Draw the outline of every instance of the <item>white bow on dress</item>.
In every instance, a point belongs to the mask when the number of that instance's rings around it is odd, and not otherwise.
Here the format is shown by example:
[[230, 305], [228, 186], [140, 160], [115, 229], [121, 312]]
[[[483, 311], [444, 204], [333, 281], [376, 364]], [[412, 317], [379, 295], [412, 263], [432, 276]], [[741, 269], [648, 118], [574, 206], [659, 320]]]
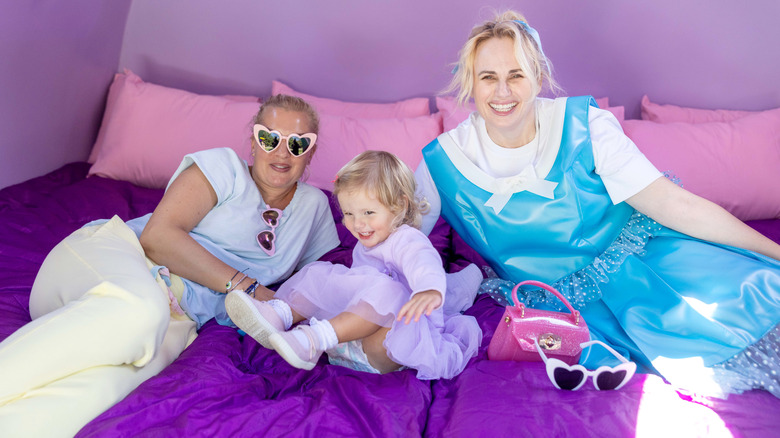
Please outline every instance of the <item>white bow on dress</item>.
[[484, 205], [493, 208], [496, 214], [499, 214], [514, 193], [528, 191], [537, 195], [550, 199], [554, 199], [554, 190], [557, 186], [557, 183], [538, 178], [534, 166], [529, 164], [518, 174], [510, 177], [496, 178], [492, 183], [491, 191], [493, 194]]

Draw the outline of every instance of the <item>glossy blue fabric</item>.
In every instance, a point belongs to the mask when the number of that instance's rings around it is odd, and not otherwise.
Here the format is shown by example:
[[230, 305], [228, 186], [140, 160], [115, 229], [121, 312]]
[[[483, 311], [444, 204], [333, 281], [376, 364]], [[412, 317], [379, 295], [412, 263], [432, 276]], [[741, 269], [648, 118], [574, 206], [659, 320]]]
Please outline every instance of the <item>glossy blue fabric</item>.
[[[566, 119], [563, 138], [558, 156], [546, 180], [558, 182], [553, 201], [527, 191], [515, 193], [500, 215], [495, 215], [492, 209], [483, 206], [493, 194], [476, 187], [452, 167], [444, 151], [436, 146], [438, 140], [424, 149], [425, 160], [442, 198], [442, 215], [470, 246], [479, 252], [503, 279], [533, 279], [551, 283], [588, 265], [594, 257], [602, 253], [618, 235], [633, 212], [632, 208], [625, 204], [613, 205], [599, 176], [595, 174], [592, 150], [588, 133], [587, 114], [589, 101], [584, 98], [570, 98], [566, 112], [577, 113]], [[539, 248], [537, 251], [518, 250], [520, 248]]]
[[[693, 363], [708, 367], [730, 358], [758, 340], [780, 321], [780, 263], [750, 252], [703, 242], [670, 230], [637, 213], [625, 203], [613, 205], [600, 178], [595, 172], [588, 123], [588, 107], [594, 104], [591, 97], [568, 98], [560, 149], [553, 168], [545, 179], [558, 183], [553, 201], [524, 191], [515, 193], [499, 215], [483, 205], [490, 195], [464, 178], [451, 162], [437, 139], [425, 147], [423, 155], [441, 197], [442, 215], [463, 238], [488, 261], [499, 276], [512, 282], [534, 279], [556, 285], [582, 313], [589, 325], [592, 337], [609, 343], [638, 363], [643, 371], [655, 369], [666, 376], [665, 367], [678, 365], [665, 359], [693, 359]], [[595, 353], [583, 355], [581, 362], [590, 369], [607, 363], [607, 356]], [[550, 303], [543, 300], [530, 304], [548, 308]]]

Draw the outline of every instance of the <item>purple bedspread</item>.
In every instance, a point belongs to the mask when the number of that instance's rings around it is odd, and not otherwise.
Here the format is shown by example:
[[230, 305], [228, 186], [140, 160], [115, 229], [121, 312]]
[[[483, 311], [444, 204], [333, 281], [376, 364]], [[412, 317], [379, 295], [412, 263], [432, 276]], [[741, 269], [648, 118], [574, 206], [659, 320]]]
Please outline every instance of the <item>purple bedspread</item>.
[[[780, 427], [780, 400], [760, 390], [722, 400], [705, 398], [679, 392], [654, 375], [638, 375], [622, 390], [597, 392], [590, 384], [573, 393], [553, 389], [540, 363], [490, 362], [484, 353], [503, 309], [488, 297], [480, 296], [468, 313], [478, 318], [485, 335], [480, 353], [455, 380], [419, 381], [411, 370], [376, 376], [326, 364], [325, 358], [313, 371], [296, 370], [249, 338], [242, 338], [232, 329], [209, 322], [203, 327], [194, 343], [171, 365], [86, 426], [78, 437], [154, 436], [220, 437], [225, 436], [346, 436], [366, 437], [449, 436], [586, 436], [599, 437], [654, 436], [773, 436]], [[72, 163], [50, 174], [0, 191], [0, 340], [29, 321], [28, 296], [37, 270], [49, 250], [60, 240], [87, 221], [117, 214], [126, 220], [152, 211], [163, 192], [96, 177], [85, 179], [87, 163]], [[454, 271], [479, 258], [441, 221], [431, 235], [447, 269]], [[342, 246], [325, 256], [330, 260], [348, 263], [354, 239], [341, 227]], [[761, 231], [780, 240], [780, 221], [763, 221]], [[39, 413], [37, 421], [45, 421], [45, 413]]]

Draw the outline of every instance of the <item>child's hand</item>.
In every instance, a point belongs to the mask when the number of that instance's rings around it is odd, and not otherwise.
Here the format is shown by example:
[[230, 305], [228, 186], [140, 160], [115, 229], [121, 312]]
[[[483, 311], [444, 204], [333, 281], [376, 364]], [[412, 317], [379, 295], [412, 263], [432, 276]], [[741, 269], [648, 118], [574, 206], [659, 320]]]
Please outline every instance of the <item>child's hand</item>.
[[414, 322], [418, 322], [423, 314], [427, 315], [431, 315], [432, 311], [437, 308], [442, 304], [442, 295], [439, 291], [433, 290], [427, 290], [427, 291], [416, 293], [400, 310], [397, 317], [397, 321], [400, 321], [405, 318], [404, 324], [408, 324], [413, 318]]

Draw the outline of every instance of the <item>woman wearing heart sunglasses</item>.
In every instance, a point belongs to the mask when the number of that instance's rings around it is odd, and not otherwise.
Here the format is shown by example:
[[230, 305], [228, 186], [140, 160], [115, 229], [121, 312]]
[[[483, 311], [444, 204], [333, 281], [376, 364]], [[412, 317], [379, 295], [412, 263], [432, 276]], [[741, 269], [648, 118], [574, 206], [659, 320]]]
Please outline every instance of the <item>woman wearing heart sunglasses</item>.
[[[224, 308], [226, 292], [244, 290], [266, 300], [274, 295], [265, 285], [279, 282], [336, 246], [339, 241], [326, 195], [300, 180], [315, 151], [319, 117], [311, 106], [297, 97], [272, 96], [262, 106], [250, 125], [253, 162], [249, 165], [230, 148], [205, 150], [185, 156], [154, 213], [124, 223], [119, 217], [87, 224], [55, 247], [43, 263], [34, 284], [30, 301], [32, 321], [0, 343], [0, 430], [12, 436], [73, 436], [81, 427], [173, 361], [196, 336], [196, 329], [213, 317], [220, 324], [233, 326]], [[43, 410], [50, 413], [46, 424], [28, 421]]]

